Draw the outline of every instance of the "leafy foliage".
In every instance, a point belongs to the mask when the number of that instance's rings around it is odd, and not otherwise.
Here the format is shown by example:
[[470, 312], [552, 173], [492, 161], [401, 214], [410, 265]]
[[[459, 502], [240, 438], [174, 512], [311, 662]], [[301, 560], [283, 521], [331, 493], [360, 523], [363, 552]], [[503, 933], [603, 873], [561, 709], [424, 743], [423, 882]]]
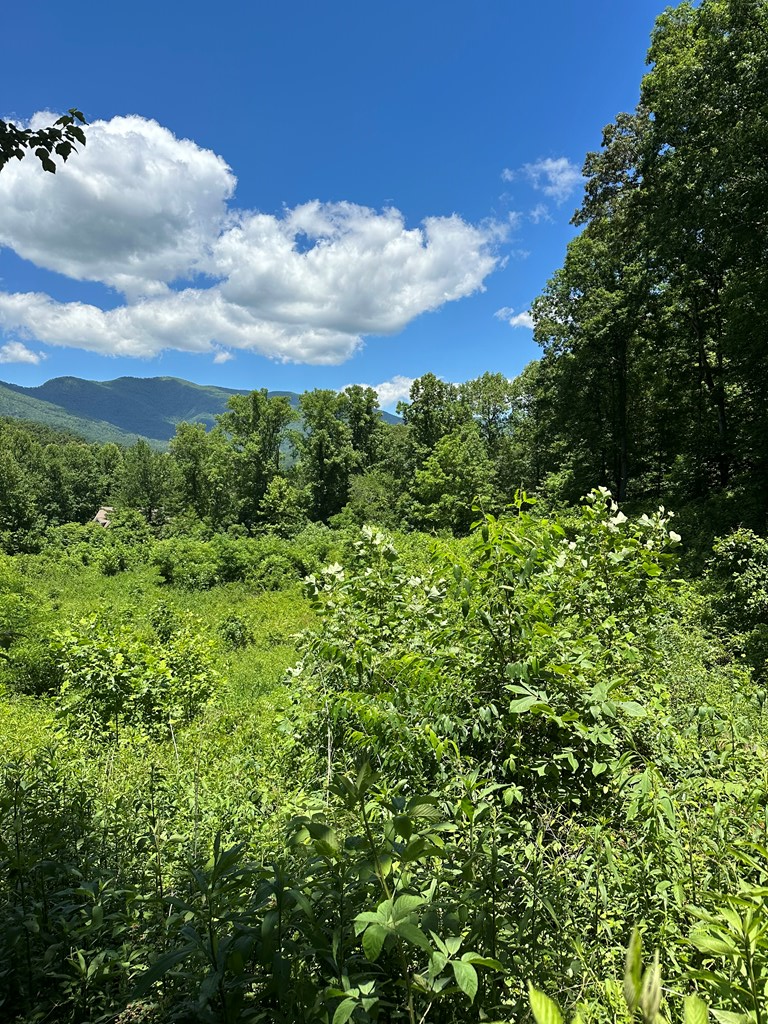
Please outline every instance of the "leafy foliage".
[[70, 108], [67, 114], [57, 119], [52, 126], [35, 130], [19, 128], [11, 122], [0, 121], [0, 172], [13, 157], [20, 160], [31, 150], [38, 159], [44, 170], [52, 173], [56, 172], [55, 157], [65, 162], [71, 153], [76, 151], [75, 142], [83, 146], [86, 144], [85, 134], [81, 126], [87, 123], [83, 114], [75, 108]]
[[136, 728], [149, 734], [161, 733], [192, 721], [211, 694], [215, 680], [211, 664], [210, 644], [199, 639], [194, 621], [170, 633], [162, 644], [141, 637], [128, 627], [94, 616], [63, 632], [54, 637], [62, 678], [58, 712], [69, 727], [92, 738], [107, 738], [118, 745], [124, 731]]

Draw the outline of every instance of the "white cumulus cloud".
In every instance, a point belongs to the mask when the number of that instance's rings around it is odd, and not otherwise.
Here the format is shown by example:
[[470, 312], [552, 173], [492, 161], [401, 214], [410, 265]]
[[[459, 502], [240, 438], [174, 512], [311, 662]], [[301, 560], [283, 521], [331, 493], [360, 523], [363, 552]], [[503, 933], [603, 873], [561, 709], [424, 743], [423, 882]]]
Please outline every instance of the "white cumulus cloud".
[[0, 346], [0, 363], [24, 363], [37, 365], [45, 358], [45, 354], [41, 352], [35, 352], [26, 347], [23, 343], [16, 341], [12, 341]]
[[390, 379], [375, 385], [362, 384], [361, 387], [370, 387], [377, 392], [379, 402], [382, 408], [391, 409], [395, 407], [399, 401], [408, 399], [415, 379], [401, 375], [395, 375]]
[[284, 362], [337, 363], [351, 357], [367, 334], [386, 335], [399, 331], [418, 315], [483, 289], [483, 281], [499, 263], [494, 249], [500, 238], [497, 225], [472, 226], [457, 216], [426, 218], [420, 226], [408, 227], [397, 209], [378, 211], [350, 203], [308, 202], [277, 215], [236, 209], [231, 205], [236, 179], [222, 158], [150, 120], [133, 116], [92, 123], [87, 130], [87, 144], [54, 175], [45, 174], [34, 159], [11, 163], [0, 176], [0, 243], [37, 265], [75, 279], [99, 281], [123, 293], [124, 303], [111, 310], [79, 302], [58, 303], [44, 293], [0, 293], [0, 327], [22, 339], [78, 347], [107, 354], [150, 357], [165, 349], [212, 353], [220, 363], [235, 350], [250, 350]]
[[515, 314], [514, 309], [510, 307], [503, 307], [494, 314], [497, 318], [504, 321], [514, 328], [522, 327], [528, 329], [533, 329], [534, 325], [532, 316], [529, 311], [525, 311]]
[[87, 144], [53, 175], [43, 172], [36, 160], [12, 161], [0, 176], [0, 242], [35, 264], [77, 280], [101, 281], [129, 295], [162, 292], [170, 281], [196, 273], [227, 218], [227, 202], [234, 192], [236, 179], [222, 158], [190, 141], [177, 139], [168, 129], [136, 115], [95, 122], [87, 127]]

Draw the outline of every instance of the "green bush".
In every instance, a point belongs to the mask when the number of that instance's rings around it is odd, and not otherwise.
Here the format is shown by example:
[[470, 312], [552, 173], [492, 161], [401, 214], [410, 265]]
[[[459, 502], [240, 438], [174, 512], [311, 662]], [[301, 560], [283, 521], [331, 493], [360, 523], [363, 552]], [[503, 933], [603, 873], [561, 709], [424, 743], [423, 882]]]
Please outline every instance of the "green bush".
[[172, 637], [182, 626], [182, 620], [174, 608], [165, 601], [158, 601], [149, 608], [147, 618], [160, 641], [164, 643], [169, 642]]
[[295, 562], [285, 555], [276, 552], [265, 555], [254, 563], [248, 571], [247, 582], [257, 590], [273, 591], [280, 590], [300, 579], [299, 569]]
[[327, 551], [331, 543], [321, 529], [320, 531], [305, 531], [292, 541], [272, 535], [253, 537], [234, 537], [227, 534], [218, 534], [209, 541], [176, 538], [159, 541], [153, 548], [152, 560], [164, 582], [191, 590], [209, 589], [219, 584], [233, 582], [246, 582], [261, 590], [274, 590], [300, 580], [320, 563], [319, 553]]
[[216, 677], [212, 664], [212, 644], [199, 635], [199, 628], [192, 622], [170, 635], [164, 643], [150, 640], [138, 634], [127, 624], [109, 621], [95, 615], [55, 635], [54, 642], [62, 679], [58, 702], [60, 715], [70, 729], [89, 737], [105, 737], [118, 744], [124, 731], [138, 730], [149, 735], [166, 735], [174, 723], [187, 724], [198, 714], [212, 693]]
[[249, 621], [236, 613], [231, 613], [219, 622], [218, 632], [226, 647], [232, 650], [241, 649], [253, 643], [255, 638], [253, 628]]
[[161, 578], [165, 583], [188, 589], [209, 589], [219, 582], [216, 563], [209, 542], [181, 539], [168, 539], [160, 541], [154, 545], [151, 558], [152, 564], [157, 567]]
[[766, 681], [766, 665], [768, 661], [768, 540], [743, 527], [716, 540], [703, 582], [704, 591], [710, 598], [707, 620], [731, 646], [744, 657], [759, 682]]
[[500, 778], [517, 780], [531, 798], [539, 791], [559, 800], [576, 801], [603, 794], [623, 754], [637, 748], [644, 734], [643, 720], [659, 713], [663, 687], [655, 669], [655, 619], [664, 598], [663, 570], [672, 563], [676, 537], [662, 513], [630, 522], [605, 491], [595, 491], [586, 502], [575, 539], [570, 540], [557, 522], [522, 511], [506, 518], [487, 516], [464, 554], [436, 551], [432, 570], [422, 577], [410, 574], [386, 536], [366, 527], [349, 566], [334, 565], [308, 580], [309, 591], [324, 619], [323, 631], [310, 642], [303, 670], [331, 687], [329, 727], [337, 749], [388, 760], [395, 775], [422, 772], [431, 755], [423, 721], [425, 693], [430, 693], [431, 730]]
[[14, 560], [6, 555], [0, 553], [0, 651], [7, 651], [13, 642], [28, 632], [34, 620], [36, 612], [34, 597], [25, 579], [17, 569]]
[[13, 692], [40, 696], [56, 693], [61, 685], [61, 673], [56, 651], [47, 637], [41, 638], [30, 637], [17, 642], [13, 645], [5, 659], [0, 660], [0, 680]]

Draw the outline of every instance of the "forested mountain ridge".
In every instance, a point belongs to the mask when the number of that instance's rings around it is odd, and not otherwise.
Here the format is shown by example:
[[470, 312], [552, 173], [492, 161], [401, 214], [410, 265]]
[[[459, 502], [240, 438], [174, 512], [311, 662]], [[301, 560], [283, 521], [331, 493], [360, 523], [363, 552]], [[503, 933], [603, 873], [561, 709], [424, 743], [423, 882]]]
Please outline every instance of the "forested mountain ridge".
[[77, 436], [91, 442], [111, 442], [123, 445], [130, 445], [135, 443], [141, 435], [123, 430], [109, 422], [96, 418], [89, 418], [72, 413], [60, 405], [31, 396], [29, 392], [37, 390], [21, 388], [15, 385], [0, 382], [0, 416], [39, 424]]
[[122, 377], [108, 381], [92, 381], [70, 376], [53, 378], [36, 388], [23, 388], [17, 385], [6, 385], [13, 390], [60, 407], [77, 416], [110, 422], [124, 431], [159, 440], [169, 440], [173, 435], [176, 423], [180, 421], [214, 423], [214, 416], [224, 411], [230, 396], [239, 392], [229, 389], [202, 386], [170, 377]]
[[[232, 389], [209, 385], [201, 385], [174, 377], [122, 377], [108, 381], [92, 381], [70, 376], [51, 379], [38, 387], [28, 387], [0, 381], [0, 415], [35, 421], [76, 433], [88, 440], [132, 444], [140, 437], [153, 441], [168, 442], [174, 435], [179, 422], [201, 423], [212, 427], [232, 396], [249, 394], [248, 389]], [[287, 397], [295, 409], [299, 405], [299, 394], [287, 391], [269, 391], [271, 397]], [[386, 422], [398, 422], [397, 418], [387, 413], [381, 413]]]

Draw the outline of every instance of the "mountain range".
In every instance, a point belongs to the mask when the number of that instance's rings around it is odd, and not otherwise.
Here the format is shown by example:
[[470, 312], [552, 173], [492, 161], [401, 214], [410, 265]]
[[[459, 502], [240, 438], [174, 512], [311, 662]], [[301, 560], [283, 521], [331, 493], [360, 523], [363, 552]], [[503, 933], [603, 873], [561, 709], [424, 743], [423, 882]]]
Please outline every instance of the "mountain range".
[[[174, 436], [177, 424], [184, 421], [214, 426], [217, 416], [224, 412], [231, 396], [250, 391], [201, 385], [173, 377], [124, 377], [102, 382], [66, 376], [52, 379], [37, 387], [26, 387], [0, 381], [0, 415], [35, 421], [79, 435], [90, 441], [131, 444], [141, 437], [162, 446]], [[286, 396], [294, 407], [298, 406], [300, 394], [284, 391], [271, 391], [269, 396]], [[382, 416], [389, 423], [402, 422], [397, 417], [383, 411]]]

